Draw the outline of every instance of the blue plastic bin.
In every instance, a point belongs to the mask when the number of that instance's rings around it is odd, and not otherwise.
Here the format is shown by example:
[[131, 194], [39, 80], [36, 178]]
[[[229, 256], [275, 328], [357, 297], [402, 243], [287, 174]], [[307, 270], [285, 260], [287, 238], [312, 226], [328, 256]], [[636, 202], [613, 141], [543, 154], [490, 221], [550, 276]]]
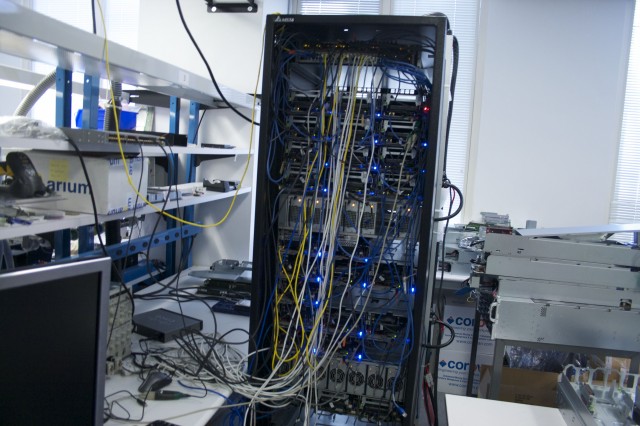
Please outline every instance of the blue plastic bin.
[[[135, 130], [136, 125], [137, 113], [128, 111], [121, 111], [120, 115], [119, 126], [121, 130]], [[101, 130], [104, 128], [104, 122], [105, 110], [101, 108], [98, 111], [98, 121], [97, 128]], [[75, 121], [77, 128], [82, 128], [82, 122], [83, 110], [79, 109], [76, 115]]]

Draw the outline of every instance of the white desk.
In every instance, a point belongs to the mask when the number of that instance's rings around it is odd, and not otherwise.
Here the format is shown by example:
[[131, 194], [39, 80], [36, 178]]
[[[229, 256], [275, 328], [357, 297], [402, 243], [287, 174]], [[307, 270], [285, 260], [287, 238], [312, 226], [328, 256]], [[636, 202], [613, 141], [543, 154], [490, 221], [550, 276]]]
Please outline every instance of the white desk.
[[567, 426], [559, 410], [554, 408], [529, 405], [446, 394], [446, 411], [449, 426], [511, 426], [515, 425], [522, 426]]
[[[178, 425], [191, 426], [206, 425], [208, 420], [217, 412], [218, 408], [224, 404], [225, 399], [209, 392], [205, 398], [188, 398], [172, 401], [146, 401], [143, 420], [136, 422], [143, 414], [142, 407], [127, 394], [121, 393], [107, 399], [111, 401], [116, 400], [127, 410], [114, 406], [113, 413], [121, 417], [130, 417], [133, 421], [108, 420], [105, 425], [129, 424], [127, 425], [146, 424], [156, 420], [164, 420]], [[135, 375], [130, 376], [116, 376], [108, 377], [105, 388], [105, 396], [121, 390], [127, 390], [137, 396], [137, 389], [142, 381]], [[163, 389], [168, 390], [174, 390], [194, 395], [205, 393], [188, 389], [181, 386], [174, 380], [172, 384]], [[214, 385], [208, 384], [208, 387], [216, 390], [228, 397], [229, 393]]]
[[[143, 415], [142, 406], [127, 394], [122, 393], [116, 396], [108, 398], [109, 401], [123, 397], [119, 402], [129, 413], [120, 408], [114, 409], [114, 413], [122, 417], [129, 417], [135, 421], [127, 421], [109, 420], [106, 425], [129, 424], [146, 424], [156, 420], [164, 420], [179, 425], [190, 426], [205, 425], [208, 421], [225, 402], [225, 398], [209, 392], [205, 398], [188, 398], [172, 401], [146, 401], [147, 405], [144, 410], [144, 416], [141, 421], [135, 422]], [[211, 312], [205, 304], [199, 301], [181, 302], [182, 312], [186, 315], [203, 320], [203, 333], [210, 333], [214, 332], [214, 321]], [[126, 390], [137, 396], [141, 381], [137, 375], [124, 376], [116, 375], [107, 377], [105, 389], [105, 395], [110, 395], [118, 391]], [[236, 328], [248, 330], [249, 324], [249, 317], [215, 313], [217, 324], [217, 331], [221, 334]], [[154, 309], [163, 308], [176, 312], [181, 312], [177, 302], [168, 300], [144, 300], [136, 299], [136, 307], [135, 314], [146, 312]], [[204, 279], [189, 277], [186, 272], [181, 275], [179, 283], [179, 288], [195, 287], [202, 283]], [[204, 395], [203, 391], [192, 390], [182, 387], [174, 380], [165, 390], [174, 390], [193, 395]], [[242, 332], [235, 332], [224, 337], [228, 342], [247, 341], [247, 334]], [[207, 387], [229, 397], [230, 392], [219, 385], [207, 383]], [[150, 293], [160, 288], [160, 285], [154, 285], [136, 294], [141, 295]], [[236, 347], [241, 353], [246, 353], [249, 347], [245, 344]], [[138, 350], [137, 340], [140, 336], [134, 335], [133, 350]], [[207, 304], [213, 304], [216, 302], [208, 299]]]

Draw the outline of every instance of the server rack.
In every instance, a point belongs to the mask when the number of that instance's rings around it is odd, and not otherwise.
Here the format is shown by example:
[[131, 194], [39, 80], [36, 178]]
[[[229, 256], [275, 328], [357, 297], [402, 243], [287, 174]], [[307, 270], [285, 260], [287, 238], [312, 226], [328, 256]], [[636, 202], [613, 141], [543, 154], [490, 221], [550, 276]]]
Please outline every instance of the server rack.
[[[247, 367], [257, 377], [273, 379], [298, 397], [291, 400], [307, 418], [315, 412], [336, 413], [374, 422], [394, 424], [426, 424], [418, 418], [422, 401], [421, 388], [436, 258], [434, 212], [441, 184], [444, 149], [441, 143], [449, 98], [444, 86], [447, 17], [340, 16], [269, 15], [266, 27], [255, 223], [250, 351], [255, 353]], [[269, 411], [260, 416], [269, 424]]]

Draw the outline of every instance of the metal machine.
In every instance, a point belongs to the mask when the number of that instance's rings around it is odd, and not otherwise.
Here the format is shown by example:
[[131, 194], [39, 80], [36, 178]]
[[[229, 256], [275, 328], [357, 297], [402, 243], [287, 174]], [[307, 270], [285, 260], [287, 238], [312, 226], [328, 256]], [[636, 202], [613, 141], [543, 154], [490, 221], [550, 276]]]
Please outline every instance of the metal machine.
[[629, 374], [625, 371], [619, 371], [599, 368], [591, 369], [568, 365], [559, 376], [558, 383], [558, 406], [568, 426], [626, 426], [637, 425], [640, 419], [639, 395], [640, 391], [638, 387], [640, 376], [636, 374]]
[[617, 229], [610, 226], [609, 231], [565, 229], [562, 233], [542, 230], [522, 230], [526, 235], [487, 234], [484, 247], [486, 258], [483, 274], [472, 278], [472, 286], [481, 287], [481, 293], [492, 295], [493, 302], [488, 313], [491, 323], [492, 338], [496, 340], [494, 367], [490, 396], [496, 398], [498, 394], [504, 346], [510, 344], [596, 354], [614, 354], [632, 359], [631, 369], [637, 371], [640, 358], [640, 249], [601, 238], [601, 234], [612, 234]]
[[497, 339], [512, 339], [544, 343], [581, 346], [640, 352], [640, 265], [640, 251], [628, 247], [612, 244], [510, 235], [488, 234], [485, 245], [487, 256], [486, 274], [499, 277], [499, 286], [492, 316], [492, 338]]

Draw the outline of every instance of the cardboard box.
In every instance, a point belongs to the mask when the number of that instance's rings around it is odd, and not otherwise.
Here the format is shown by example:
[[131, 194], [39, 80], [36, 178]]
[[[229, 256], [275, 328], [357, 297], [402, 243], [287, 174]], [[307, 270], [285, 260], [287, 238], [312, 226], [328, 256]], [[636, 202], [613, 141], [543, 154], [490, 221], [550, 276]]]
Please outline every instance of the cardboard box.
[[[125, 172], [130, 175], [133, 182], [136, 186], [140, 183], [140, 193], [146, 196], [148, 176], [148, 160], [139, 158], [132, 158], [127, 160], [128, 171], [125, 171], [121, 158], [107, 157], [91, 157], [85, 156], [84, 161], [91, 181], [98, 214], [112, 214], [125, 212], [135, 207], [140, 208], [146, 204], [140, 198], [136, 203], [136, 194], [129, 184]], [[93, 213], [88, 185], [79, 159], [75, 154], [68, 153], [62, 154], [31, 151], [27, 153], [46, 185], [58, 195], [65, 199], [40, 203], [38, 207], [85, 213]]]
[[499, 399], [503, 401], [542, 406], [553, 407], [557, 407], [557, 391], [558, 373], [529, 370], [503, 367]]
[[[501, 401], [551, 407], [557, 407], [557, 391], [558, 373], [503, 367], [499, 398]], [[482, 367], [478, 396], [480, 398], [487, 398], [491, 385], [492, 367]]]
[[605, 359], [605, 363], [604, 368], [608, 368], [622, 372], [623, 371], [629, 372], [630, 369], [631, 359], [625, 358], [607, 356]]
[[[470, 353], [465, 351], [458, 351], [442, 350], [438, 362], [438, 392], [459, 395], [466, 395], [466, 391], [470, 364]], [[488, 366], [492, 364], [492, 357], [488, 355], [478, 354], [476, 358], [476, 366], [474, 374], [472, 391], [475, 395], [478, 390], [478, 384], [481, 376], [480, 373], [484, 366]]]
[[[454, 328], [455, 338], [451, 345], [447, 346], [445, 349], [451, 351], [464, 351], [470, 353], [473, 334], [473, 329], [475, 317], [475, 304], [467, 305], [445, 305], [443, 320]], [[495, 342], [491, 338], [491, 332], [481, 323], [477, 349], [478, 354], [493, 356], [495, 346]], [[450, 337], [450, 332], [446, 327], [443, 335], [442, 342], [447, 342]]]
[[595, 354], [589, 354], [586, 365], [592, 369], [598, 368], [610, 370], [612, 373], [619, 372], [629, 372], [631, 364], [631, 359], [627, 358], [608, 356], [602, 358]]

